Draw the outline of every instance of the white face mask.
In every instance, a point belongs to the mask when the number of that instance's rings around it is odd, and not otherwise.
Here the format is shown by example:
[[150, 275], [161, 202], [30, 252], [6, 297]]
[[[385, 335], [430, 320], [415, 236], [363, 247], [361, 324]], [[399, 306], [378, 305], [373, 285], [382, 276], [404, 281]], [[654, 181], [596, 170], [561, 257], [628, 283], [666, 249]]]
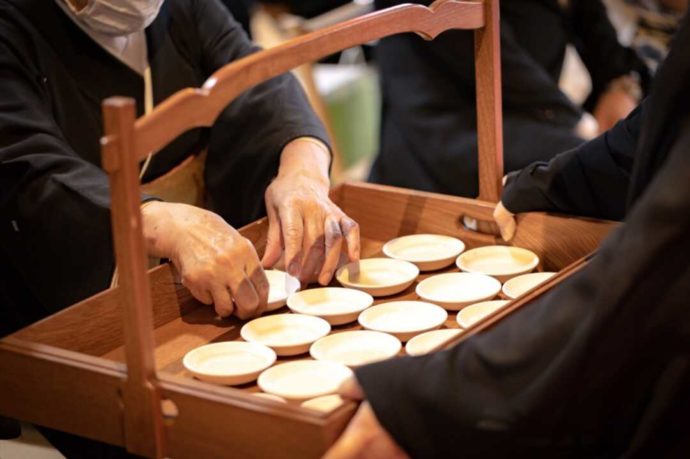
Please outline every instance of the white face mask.
[[70, 1], [65, 1], [77, 19], [92, 30], [111, 35], [126, 35], [143, 30], [151, 24], [157, 16], [164, 0], [88, 0], [87, 6], [77, 11]]

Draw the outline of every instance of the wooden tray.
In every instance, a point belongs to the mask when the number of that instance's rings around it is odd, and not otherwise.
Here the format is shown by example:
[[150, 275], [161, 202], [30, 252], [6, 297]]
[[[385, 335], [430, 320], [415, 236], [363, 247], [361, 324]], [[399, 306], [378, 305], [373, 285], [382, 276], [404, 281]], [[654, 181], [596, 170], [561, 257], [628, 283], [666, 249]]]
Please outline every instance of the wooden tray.
[[[501, 190], [502, 164], [500, 81], [497, 1], [471, 2], [439, 0], [430, 7], [406, 5], [382, 11], [297, 38], [282, 46], [247, 57], [220, 69], [202, 88], [182, 90], [156, 108], [151, 115], [135, 120], [132, 100], [113, 98], [104, 103], [106, 127], [103, 143], [103, 166], [111, 176], [113, 228], [121, 286], [94, 296], [1, 340], [0, 352], [0, 414], [118, 445], [140, 455], [163, 457], [319, 457], [343, 429], [356, 407], [352, 403], [326, 414], [251, 396], [253, 385], [237, 389], [214, 386], [191, 379], [184, 373], [179, 359], [191, 348], [215, 340], [237, 339], [240, 323], [234, 320], [217, 321], [210, 307], [200, 305], [176, 279], [170, 264], [147, 272], [139, 207], [138, 162], [190, 128], [211, 125], [222, 108], [244, 90], [296, 66], [351, 46], [400, 32], [415, 32], [430, 40], [447, 29], [475, 29], [476, 46], [480, 190], [480, 201], [366, 184], [345, 184], [332, 191], [333, 199], [361, 225], [363, 258], [379, 254], [383, 243], [402, 234], [437, 233], [459, 237], [470, 247], [496, 243], [496, 236], [465, 230], [463, 218], [472, 217], [488, 226]], [[532, 249], [542, 257], [544, 269], [562, 271], [545, 285], [471, 328], [460, 340], [481, 331], [583, 266], [581, 258], [594, 250], [613, 224], [605, 222], [540, 214], [521, 215], [515, 245]], [[264, 250], [267, 222], [262, 220], [240, 230], [252, 240], [260, 253]], [[397, 297], [414, 297], [413, 288]]]

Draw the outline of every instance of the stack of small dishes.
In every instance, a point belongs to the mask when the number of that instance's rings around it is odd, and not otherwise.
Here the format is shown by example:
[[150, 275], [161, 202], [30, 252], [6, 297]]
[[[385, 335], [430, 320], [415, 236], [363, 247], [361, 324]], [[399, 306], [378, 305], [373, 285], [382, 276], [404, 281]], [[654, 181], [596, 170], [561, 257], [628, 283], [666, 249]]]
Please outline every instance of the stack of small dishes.
[[501, 283], [494, 278], [483, 274], [471, 273], [459, 273], [455, 272], [436, 275], [428, 278], [418, 284], [416, 288], [416, 294], [424, 300], [438, 305], [448, 310], [454, 311], [462, 309], [462, 307], [495, 297], [501, 290]]
[[539, 257], [534, 253], [526, 249], [509, 246], [484, 246], [465, 252], [458, 257], [456, 263], [459, 269], [464, 272], [477, 273], [485, 274], [494, 277], [503, 283], [515, 276], [533, 271], [539, 263]]
[[262, 344], [271, 348], [280, 356], [288, 356], [301, 354], [307, 352], [312, 343], [328, 334], [331, 328], [328, 322], [318, 317], [300, 314], [277, 314], [258, 318], [247, 323], [241, 328], [240, 335], [246, 341]]
[[416, 336], [406, 343], [405, 349], [406, 353], [411, 356], [417, 356], [426, 354], [437, 348], [439, 346], [462, 334], [463, 330], [457, 329], [440, 329], [426, 332]]
[[430, 234], [415, 234], [406, 236], [399, 237], [390, 241], [383, 246], [383, 253], [387, 256], [394, 259], [406, 261], [413, 263], [422, 271], [433, 271], [441, 269], [452, 264], [455, 259], [465, 250], [465, 244], [458, 239], [449, 236]]
[[341, 267], [336, 274], [336, 278], [343, 286], [363, 291], [375, 297], [393, 295], [401, 292], [408, 288], [415, 281], [419, 274], [419, 269], [413, 264], [405, 261], [386, 258], [370, 258], [351, 263]]
[[201, 380], [217, 384], [228, 385], [240, 385], [254, 381], [261, 372], [272, 365], [276, 360], [276, 353], [268, 347], [257, 343], [239, 342], [221, 342], [201, 346], [187, 353], [183, 359], [183, 365], [192, 375]]
[[300, 283], [298, 279], [282, 271], [276, 270], [264, 270], [269, 284], [269, 291], [267, 311], [273, 311], [285, 305], [288, 297], [300, 289]]
[[373, 304], [373, 297], [365, 292], [347, 288], [327, 287], [307, 290], [291, 295], [287, 301], [289, 309], [296, 313], [316, 316], [324, 319], [332, 325], [339, 325], [355, 321], [360, 313]]
[[401, 350], [401, 343], [395, 336], [385, 333], [367, 330], [356, 330], [332, 334], [316, 341], [310, 348], [310, 354], [314, 359], [338, 362], [352, 368], [394, 357]]
[[343, 382], [352, 375], [352, 371], [347, 367], [335, 362], [315, 360], [299, 360], [274, 366], [264, 371], [258, 378], [258, 385], [263, 392], [281, 397], [287, 400], [295, 400], [302, 401], [326, 395], [335, 393]]
[[493, 301], [486, 301], [471, 305], [466, 307], [459, 312], [456, 318], [458, 325], [464, 329], [468, 328], [500, 309], [506, 305], [511, 301], [501, 300], [495, 300]]
[[418, 301], [394, 301], [374, 306], [362, 312], [357, 320], [367, 330], [378, 331], [391, 334], [404, 342], [421, 333], [440, 328], [447, 319], [447, 313], [443, 308], [430, 303]]
[[506, 282], [503, 286], [502, 291], [505, 296], [510, 299], [514, 299], [520, 296], [547, 281], [557, 273], [551, 272], [538, 272], [536, 273], [531, 273], [515, 277]]

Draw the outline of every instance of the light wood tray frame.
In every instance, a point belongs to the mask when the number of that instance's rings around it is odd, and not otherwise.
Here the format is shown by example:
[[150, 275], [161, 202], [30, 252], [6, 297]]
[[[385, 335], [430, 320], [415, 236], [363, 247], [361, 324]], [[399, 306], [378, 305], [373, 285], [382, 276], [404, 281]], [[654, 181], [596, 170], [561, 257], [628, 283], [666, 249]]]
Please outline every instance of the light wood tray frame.
[[[210, 308], [199, 304], [176, 279], [170, 264], [147, 271], [139, 207], [138, 163], [151, 151], [157, 151], [189, 128], [211, 125], [221, 110], [242, 91], [294, 67], [351, 46], [397, 33], [415, 32], [429, 40], [448, 29], [475, 29], [477, 72], [480, 198], [475, 200], [374, 185], [345, 184], [333, 190], [332, 198], [361, 225], [363, 257], [379, 254], [384, 242], [399, 235], [430, 232], [460, 237], [470, 247], [497, 243], [496, 236], [467, 230], [462, 223], [465, 215], [488, 223], [501, 190], [502, 151], [498, 25], [498, 1], [472, 2], [438, 0], [430, 7], [407, 5], [381, 11], [297, 38], [281, 46], [222, 67], [201, 89], [184, 89], [160, 105], [151, 115], [135, 120], [133, 101], [116, 97], [105, 102], [106, 135], [103, 140], [103, 166], [111, 176], [115, 246], [121, 284], [47, 318], [0, 341], [0, 414], [126, 447], [131, 452], [151, 457], [319, 457], [341, 432], [356, 408], [352, 403], [326, 414], [251, 396], [256, 387], [251, 385], [238, 389], [210, 385], [185, 377], [179, 360], [186, 350], [213, 340], [237, 339], [240, 323], [235, 320], [216, 320]], [[586, 255], [595, 249], [614, 224], [606, 222], [534, 213], [519, 216], [519, 230], [512, 244], [532, 249], [542, 257], [542, 268], [562, 271], [548, 283], [471, 328], [461, 339], [483, 330], [581, 268]], [[263, 252], [268, 222], [263, 219], [240, 230]], [[397, 297], [414, 298], [410, 289]]]

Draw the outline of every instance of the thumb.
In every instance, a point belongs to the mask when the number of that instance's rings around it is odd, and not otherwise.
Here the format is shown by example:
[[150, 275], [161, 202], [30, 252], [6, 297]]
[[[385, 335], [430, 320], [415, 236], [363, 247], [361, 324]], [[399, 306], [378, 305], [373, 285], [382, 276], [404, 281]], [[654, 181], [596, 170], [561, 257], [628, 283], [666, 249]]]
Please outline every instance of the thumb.
[[267, 210], [269, 225], [266, 246], [261, 263], [263, 268], [272, 268], [278, 261], [282, 253], [282, 233], [280, 220], [277, 216], [273, 208], [268, 208]]
[[496, 206], [493, 216], [495, 221], [499, 228], [502, 237], [506, 242], [511, 240], [514, 236], [516, 231], [516, 223], [514, 218], [514, 214], [507, 210], [500, 201]]

